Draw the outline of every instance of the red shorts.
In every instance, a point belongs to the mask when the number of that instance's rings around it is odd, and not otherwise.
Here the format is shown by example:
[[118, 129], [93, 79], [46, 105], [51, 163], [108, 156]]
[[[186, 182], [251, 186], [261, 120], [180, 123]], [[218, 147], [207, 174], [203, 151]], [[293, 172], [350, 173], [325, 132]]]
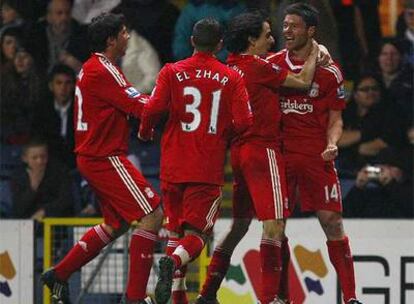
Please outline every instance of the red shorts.
[[325, 162], [320, 156], [316, 157], [309, 157], [294, 153], [288, 153], [284, 155], [286, 167], [287, 181], [288, 184], [290, 211], [293, 211], [295, 203], [300, 203], [302, 211], [308, 212], [311, 211], [326, 210], [342, 212], [342, 202], [340, 185], [336, 170], [333, 161], [329, 162]]
[[231, 149], [231, 160], [234, 180], [233, 189], [233, 217], [238, 218], [248, 218], [256, 215], [259, 220], [283, 219], [288, 216], [288, 210], [287, 189], [285, 173], [284, 162], [277, 146], [251, 143], [245, 143], [241, 145], [233, 145]]
[[105, 158], [94, 158], [79, 156], [77, 158], [77, 165], [80, 172], [87, 181], [97, 196], [104, 219], [105, 223], [116, 229], [119, 228], [123, 221], [130, 223], [141, 218], [155, 210], [160, 203], [160, 197], [156, 194], [151, 186], [140, 173], [125, 156], [113, 156]]
[[178, 233], [183, 233], [182, 226], [186, 223], [204, 233], [210, 233], [217, 218], [222, 197], [221, 186], [212, 184], [194, 183], [172, 183], [161, 181], [161, 188], [163, 200], [164, 212], [166, 218], [168, 230]]

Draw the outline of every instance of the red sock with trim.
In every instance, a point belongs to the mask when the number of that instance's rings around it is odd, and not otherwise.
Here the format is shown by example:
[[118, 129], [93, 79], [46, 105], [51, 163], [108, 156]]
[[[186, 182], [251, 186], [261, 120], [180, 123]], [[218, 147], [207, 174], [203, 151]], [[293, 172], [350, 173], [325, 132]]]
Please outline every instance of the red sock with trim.
[[260, 300], [262, 304], [268, 304], [274, 300], [278, 293], [280, 281], [281, 269], [281, 242], [276, 240], [268, 239], [261, 239], [260, 249], [262, 286], [262, 294]]
[[288, 241], [288, 238], [285, 238], [282, 242], [281, 251], [282, 269], [280, 278], [279, 297], [282, 299], [290, 301], [289, 286], [289, 275], [290, 253], [290, 249]]
[[[178, 269], [174, 273], [173, 278], [172, 295], [171, 299], [173, 304], [188, 304], [188, 299], [186, 293], [186, 283], [185, 278], [187, 270], [187, 266], [185, 265]], [[169, 256], [171, 256], [178, 245], [180, 238], [170, 237], [167, 244], [166, 253]]]
[[221, 247], [216, 247], [213, 254], [211, 261], [208, 267], [208, 271], [206, 280], [203, 285], [202, 289], [200, 293], [204, 298], [213, 300], [217, 298], [217, 292], [228, 270], [230, 265], [231, 257], [232, 253], [224, 251]]
[[176, 269], [178, 269], [184, 265], [188, 263], [199, 256], [201, 252], [204, 247], [204, 242], [202, 238], [194, 234], [189, 234], [182, 238], [181, 238], [176, 249], [174, 251], [171, 257], [174, 260]]
[[58, 264], [54, 267], [56, 275], [59, 279], [63, 281], [67, 281], [71, 274], [78, 270], [98, 255], [101, 250], [109, 243], [114, 239], [103, 229], [102, 225], [96, 225], [88, 230], [77, 243]]
[[330, 260], [334, 267], [338, 276], [340, 283], [343, 295], [345, 302], [347, 302], [351, 299], [356, 299], [354, 270], [353, 259], [350, 248], [349, 244], [349, 240], [346, 235], [343, 240], [327, 241], [328, 252], [329, 254]]
[[148, 280], [153, 262], [153, 253], [155, 244], [157, 239], [157, 235], [155, 232], [141, 229], [135, 229], [130, 241], [129, 264], [129, 271], [126, 295], [129, 300], [137, 301], [145, 299]]

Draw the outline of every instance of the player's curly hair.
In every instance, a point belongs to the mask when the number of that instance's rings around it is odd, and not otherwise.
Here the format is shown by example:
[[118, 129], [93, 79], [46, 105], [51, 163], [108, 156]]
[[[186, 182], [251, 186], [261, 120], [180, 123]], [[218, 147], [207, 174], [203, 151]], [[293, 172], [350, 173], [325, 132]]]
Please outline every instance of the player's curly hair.
[[305, 23], [307, 27], [313, 26], [317, 27], [319, 22], [319, 11], [313, 6], [307, 3], [298, 2], [300, 3], [295, 3], [290, 5], [285, 9], [284, 14], [285, 15], [297, 15], [301, 17]]
[[270, 22], [268, 18], [258, 10], [256, 11], [248, 12], [240, 14], [231, 19], [229, 23], [226, 31], [224, 37], [224, 43], [229, 52], [235, 53], [237, 54], [245, 52], [249, 46], [249, 37], [258, 38], [261, 34], [263, 30], [263, 22]]
[[91, 23], [88, 27], [88, 34], [90, 46], [90, 50], [93, 52], [102, 52], [106, 50], [107, 46], [107, 38], [116, 38], [122, 29], [125, 24], [125, 17], [121, 14], [103, 13], [98, 16], [92, 19]]

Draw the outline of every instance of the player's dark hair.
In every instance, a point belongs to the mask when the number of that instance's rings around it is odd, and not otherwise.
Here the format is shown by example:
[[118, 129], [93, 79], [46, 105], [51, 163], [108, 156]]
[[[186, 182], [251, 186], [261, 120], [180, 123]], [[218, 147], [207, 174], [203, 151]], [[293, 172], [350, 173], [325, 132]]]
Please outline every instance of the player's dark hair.
[[216, 19], [211, 17], [207, 17], [200, 20], [194, 25], [192, 33], [194, 43], [195, 47], [198, 51], [202, 51], [213, 52], [216, 48], [219, 43], [222, 39], [223, 33], [220, 23]]
[[125, 19], [123, 15], [119, 14], [104, 13], [92, 19], [91, 23], [88, 27], [88, 35], [90, 43], [90, 48], [92, 52], [102, 52], [106, 50], [107, 46], [107, 42], [108, 38], [116, 38], [124, 26], [125, 24]]
[[297, 15], [301, 17], [305, 23], [307, 27], [313, 26], [317, 27], [319, 22], [319, 11], [313, 6], [307, 3], [303, 3], [299, 2], [288, 6], [285, 10], [285, 15]]
[[74, 83], [76, 80], [76, 76], [74, 70], [68, 66], [63, 64], [58, 64], [54, 66], [53, 66], [52, 70], [49, 72], [48, 77], [48, 82], [53, 81], [54, 77], [57, 75], [64, 74], [69, 76]]
[[263, 30], [263, 22], [269, 22], [267, 17], [258, 11], [253, 11], [240, 14], [231, 19], [228, 25], [224, 40], [226, 48], [233, 53], [241, 53], [247, 50], [249, 46], [249, 37], [258, 38], [261, 34]]

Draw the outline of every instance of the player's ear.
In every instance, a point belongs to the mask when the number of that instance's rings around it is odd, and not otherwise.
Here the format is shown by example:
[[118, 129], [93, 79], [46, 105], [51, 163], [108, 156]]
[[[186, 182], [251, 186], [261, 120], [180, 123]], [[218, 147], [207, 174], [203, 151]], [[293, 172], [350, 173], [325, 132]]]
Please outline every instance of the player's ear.
[[314, 37], [314, 36], [316, 32], [316, 27], [314, 26], [310, 26], [308, 29], [308, 36], [310, 37]]
[[223, 47], [223, 40], [221, 39], [217, 45], [215, 51], [215, 53], [218, 53]]
[[190, 39], [192, 47], [195, 48], [194, 36], [191, 36]]
[[249, 45], [254, 46], [255, 46], [256, 41], [257, 39], [251, 36], [248, 37]]

